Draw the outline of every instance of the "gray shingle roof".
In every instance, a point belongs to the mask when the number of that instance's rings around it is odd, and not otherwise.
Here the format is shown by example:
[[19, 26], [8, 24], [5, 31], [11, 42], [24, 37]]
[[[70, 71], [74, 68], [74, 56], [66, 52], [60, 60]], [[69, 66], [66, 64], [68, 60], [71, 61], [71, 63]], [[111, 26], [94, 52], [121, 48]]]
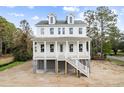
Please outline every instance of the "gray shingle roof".
[[[36, 24], [36, 26], [39, 25], [48, 25], [48, 20], [43, 20], [41, 21]], [[56, 20], [56, 24], [67, 24], [67, 21], [61, 20], [57, 21]], [[76, 20], [75, 19], [74, 24], [84, 24], [84, 22], [80, 20]]]

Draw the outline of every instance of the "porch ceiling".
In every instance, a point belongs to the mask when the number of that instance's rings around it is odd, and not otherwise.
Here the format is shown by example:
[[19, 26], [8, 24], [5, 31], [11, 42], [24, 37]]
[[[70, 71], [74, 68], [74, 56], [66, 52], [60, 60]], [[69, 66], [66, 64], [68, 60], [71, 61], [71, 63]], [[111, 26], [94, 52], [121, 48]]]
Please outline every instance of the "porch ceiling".
[[88, 37], [33, 37], [32, 40], [35, 41], [90, 41], [92, 39]]

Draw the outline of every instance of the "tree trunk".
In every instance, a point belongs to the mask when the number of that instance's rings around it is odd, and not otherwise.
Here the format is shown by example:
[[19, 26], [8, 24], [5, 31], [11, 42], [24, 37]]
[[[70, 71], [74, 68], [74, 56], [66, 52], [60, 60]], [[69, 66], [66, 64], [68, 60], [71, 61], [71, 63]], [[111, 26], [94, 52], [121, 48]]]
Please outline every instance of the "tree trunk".
[[114, 50], [114, 54], [117, 55], [117, 50]]
[[103, 29], [104, 31], [103, 24], [103, 20], [101, 18], [101, 59], [103, 56]]
[[2, 56], [2, 39], [0, 39], [0, 56]]

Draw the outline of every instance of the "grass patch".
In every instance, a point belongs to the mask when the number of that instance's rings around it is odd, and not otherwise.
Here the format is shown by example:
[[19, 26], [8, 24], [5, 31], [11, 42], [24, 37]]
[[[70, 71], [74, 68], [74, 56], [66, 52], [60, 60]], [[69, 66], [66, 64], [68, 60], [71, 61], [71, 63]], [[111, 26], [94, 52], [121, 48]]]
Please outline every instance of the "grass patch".
[[5, 57], [7, 58], [2, 57], [1, 59], [0, 57], [0, 65], [8, 64], [9, 63], [13, 61], [15, 59], [12, 57]]
[[13, 62], [7, 65], [0, 67], [0, 71], [1, 71], [11, 68], [20, 64], [26, 63], [24, 62], [16, 61], [14, 62]]
[[113, 59], [108, 59], [106, 60], [112, 63], [117, 65], [124, 66], [124, 62], [122, 61], [117, 60]]

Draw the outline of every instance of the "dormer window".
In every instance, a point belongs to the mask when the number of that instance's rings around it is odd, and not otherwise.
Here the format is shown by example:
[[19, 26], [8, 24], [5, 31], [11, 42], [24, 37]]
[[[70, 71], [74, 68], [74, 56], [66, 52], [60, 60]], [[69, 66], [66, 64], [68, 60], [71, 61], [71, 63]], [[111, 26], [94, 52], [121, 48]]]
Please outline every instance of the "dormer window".
[[50, 18], [51, 24], [53, 24], [53, 17]]
[[74, 24], [74, 16], [75, 15], [71, 14], [66, 17], [68, 25], [69, 24]]
[[70, 17], [70, 22], [72, 25], [72, 17]]
[[55, 14], [51, 13], [48, 15], [48, 20], [49, 22], [47, 23], [51, 24], [55, 24], [56, 22], [56, 18]]

